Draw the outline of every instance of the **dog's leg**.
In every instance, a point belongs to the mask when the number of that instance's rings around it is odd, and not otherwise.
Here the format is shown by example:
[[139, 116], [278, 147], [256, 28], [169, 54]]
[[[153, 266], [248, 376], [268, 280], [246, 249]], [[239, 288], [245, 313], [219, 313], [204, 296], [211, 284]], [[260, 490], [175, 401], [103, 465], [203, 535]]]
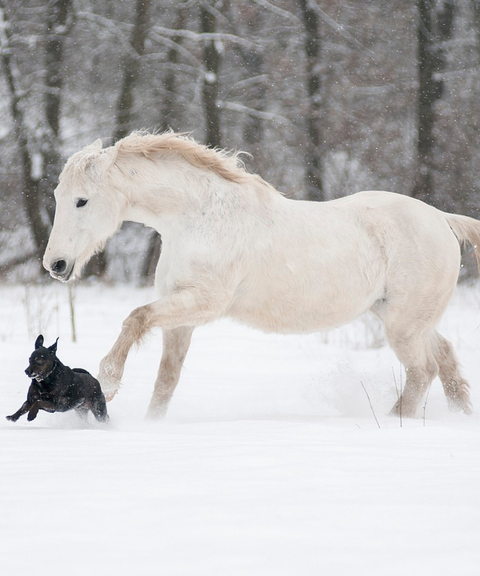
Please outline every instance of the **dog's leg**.
[[88, 416], [88, 408], [86, 407], [82, 407], [80, 408], [75, 408], [75, 411], [76, 413], [82, 421], [86, 421]]
[[109, 418], [107, 411], [106, 402], [103, 395], [96, 397], [93, 401], [92, 405], [91, 410], [93, 414], [98, 421], [103, 423], [108, 422]]
[[37, 400], [30, 409], [27, 418], [28, 422], [34, 420], [37, 416], [39, 410], [43, 410], [51, 413], [56, 412], [57, 407], [54, 403], [42, 400]]
[[31, 408], [33, 404], [28, 400], [24, 402], [24, 403], [19, 410], [15, 413], [6, 417], [7, 420], [15, 422], [23, 415], [30, 411]]

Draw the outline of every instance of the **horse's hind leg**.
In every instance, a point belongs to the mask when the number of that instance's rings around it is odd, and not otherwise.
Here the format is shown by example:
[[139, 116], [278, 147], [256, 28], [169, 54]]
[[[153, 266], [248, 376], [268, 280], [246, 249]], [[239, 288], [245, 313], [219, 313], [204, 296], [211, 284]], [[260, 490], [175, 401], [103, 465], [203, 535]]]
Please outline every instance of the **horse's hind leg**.
[[419, 403], [426, 393], [431, 383], [438, 373], [438, 366], [431, 346], [429, 337], [408, 335], [408, 338], [399, 334], [389, 335], [387, 330], [387, 337], [397, 356], [404, 366], [406, 371], [406, 382], [403, 390], [396, 403], [392, 409], [391, 414], [400, 415], [407, 417], [414, 417]]
[[157, 419], [165, 416], [169, 404], [179, 379], [182, 366], [190, 345], [193, 327], [181, 327], [171, 330], [163, 330], [163, 352], [159, 370], [150, 404], [147, 413], [147, 418]]
[[436, 331], [433, 337], [433, 352], [439, 367], [439, 376], [442, 383], [449, 407], [453, 411], [462, 411], [467, 414], [472, 413], [469, 390], [469, 385], [460, 372], [459, 363], [453, 348], [452, 344]]
[[408, 314], [408, 307], [403, 299], [398, 306], [393, 306], [392, 303], [384, 302], [380, 303], [372, 309], [384, 322], [387, 340], [406, 370], [406, 380], [405, 385], [392, 409], [391, 414], [409, 417], [414, 417], [419, 403], [426, 393], [431, 383], [438, 373], [438, 365], [434, 353], [432, 342], [433, 328], [429, 328], [432, 322], [418, 307], [412, 308]]

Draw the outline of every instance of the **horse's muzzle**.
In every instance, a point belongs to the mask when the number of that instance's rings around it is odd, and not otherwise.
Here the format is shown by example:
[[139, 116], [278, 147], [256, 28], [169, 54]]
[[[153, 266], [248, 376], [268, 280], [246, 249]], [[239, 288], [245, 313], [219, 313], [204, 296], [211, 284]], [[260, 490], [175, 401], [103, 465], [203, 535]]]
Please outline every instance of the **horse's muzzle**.
[[67, 282], [70, 278], [72, 274], [74, 267], [75, 262], [68, 265], [65, 259], [59, 259], [52, 264], [49, 269], [50, 275], [54, 278], [64, 282]]

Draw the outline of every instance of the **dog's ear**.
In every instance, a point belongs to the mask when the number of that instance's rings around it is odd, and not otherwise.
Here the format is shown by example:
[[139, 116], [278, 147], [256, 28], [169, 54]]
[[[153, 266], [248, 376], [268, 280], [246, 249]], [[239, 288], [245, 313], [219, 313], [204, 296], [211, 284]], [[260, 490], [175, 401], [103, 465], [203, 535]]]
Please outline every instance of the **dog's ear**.
[[48, 349], [48, 350], [53, 352], [56, 353], [57, 347], [57, 345], [59, 337], [58, 336], [54, 344], [51, 345]]
[[42, 346], [44, 342], [44, 338], [43, 335], [40, 334], [37, 338], [35, 342], [35, 349], [37, 349]]

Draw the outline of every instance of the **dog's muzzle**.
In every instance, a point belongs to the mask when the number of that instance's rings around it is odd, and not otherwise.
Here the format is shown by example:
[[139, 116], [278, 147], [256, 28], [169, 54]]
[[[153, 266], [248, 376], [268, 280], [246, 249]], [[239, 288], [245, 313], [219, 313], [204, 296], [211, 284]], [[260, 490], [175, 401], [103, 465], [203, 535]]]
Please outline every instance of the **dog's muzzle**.
[[47, 373], [45, 374], [41, 374], [34, 371], [29, 367], [25, 370], [25, 374], [30, 378], [37, 381], [38, 382], [40, 382], [44, 380], [50, 376], [54, 370], [55, 368], [55, 364], [52, 369]]

